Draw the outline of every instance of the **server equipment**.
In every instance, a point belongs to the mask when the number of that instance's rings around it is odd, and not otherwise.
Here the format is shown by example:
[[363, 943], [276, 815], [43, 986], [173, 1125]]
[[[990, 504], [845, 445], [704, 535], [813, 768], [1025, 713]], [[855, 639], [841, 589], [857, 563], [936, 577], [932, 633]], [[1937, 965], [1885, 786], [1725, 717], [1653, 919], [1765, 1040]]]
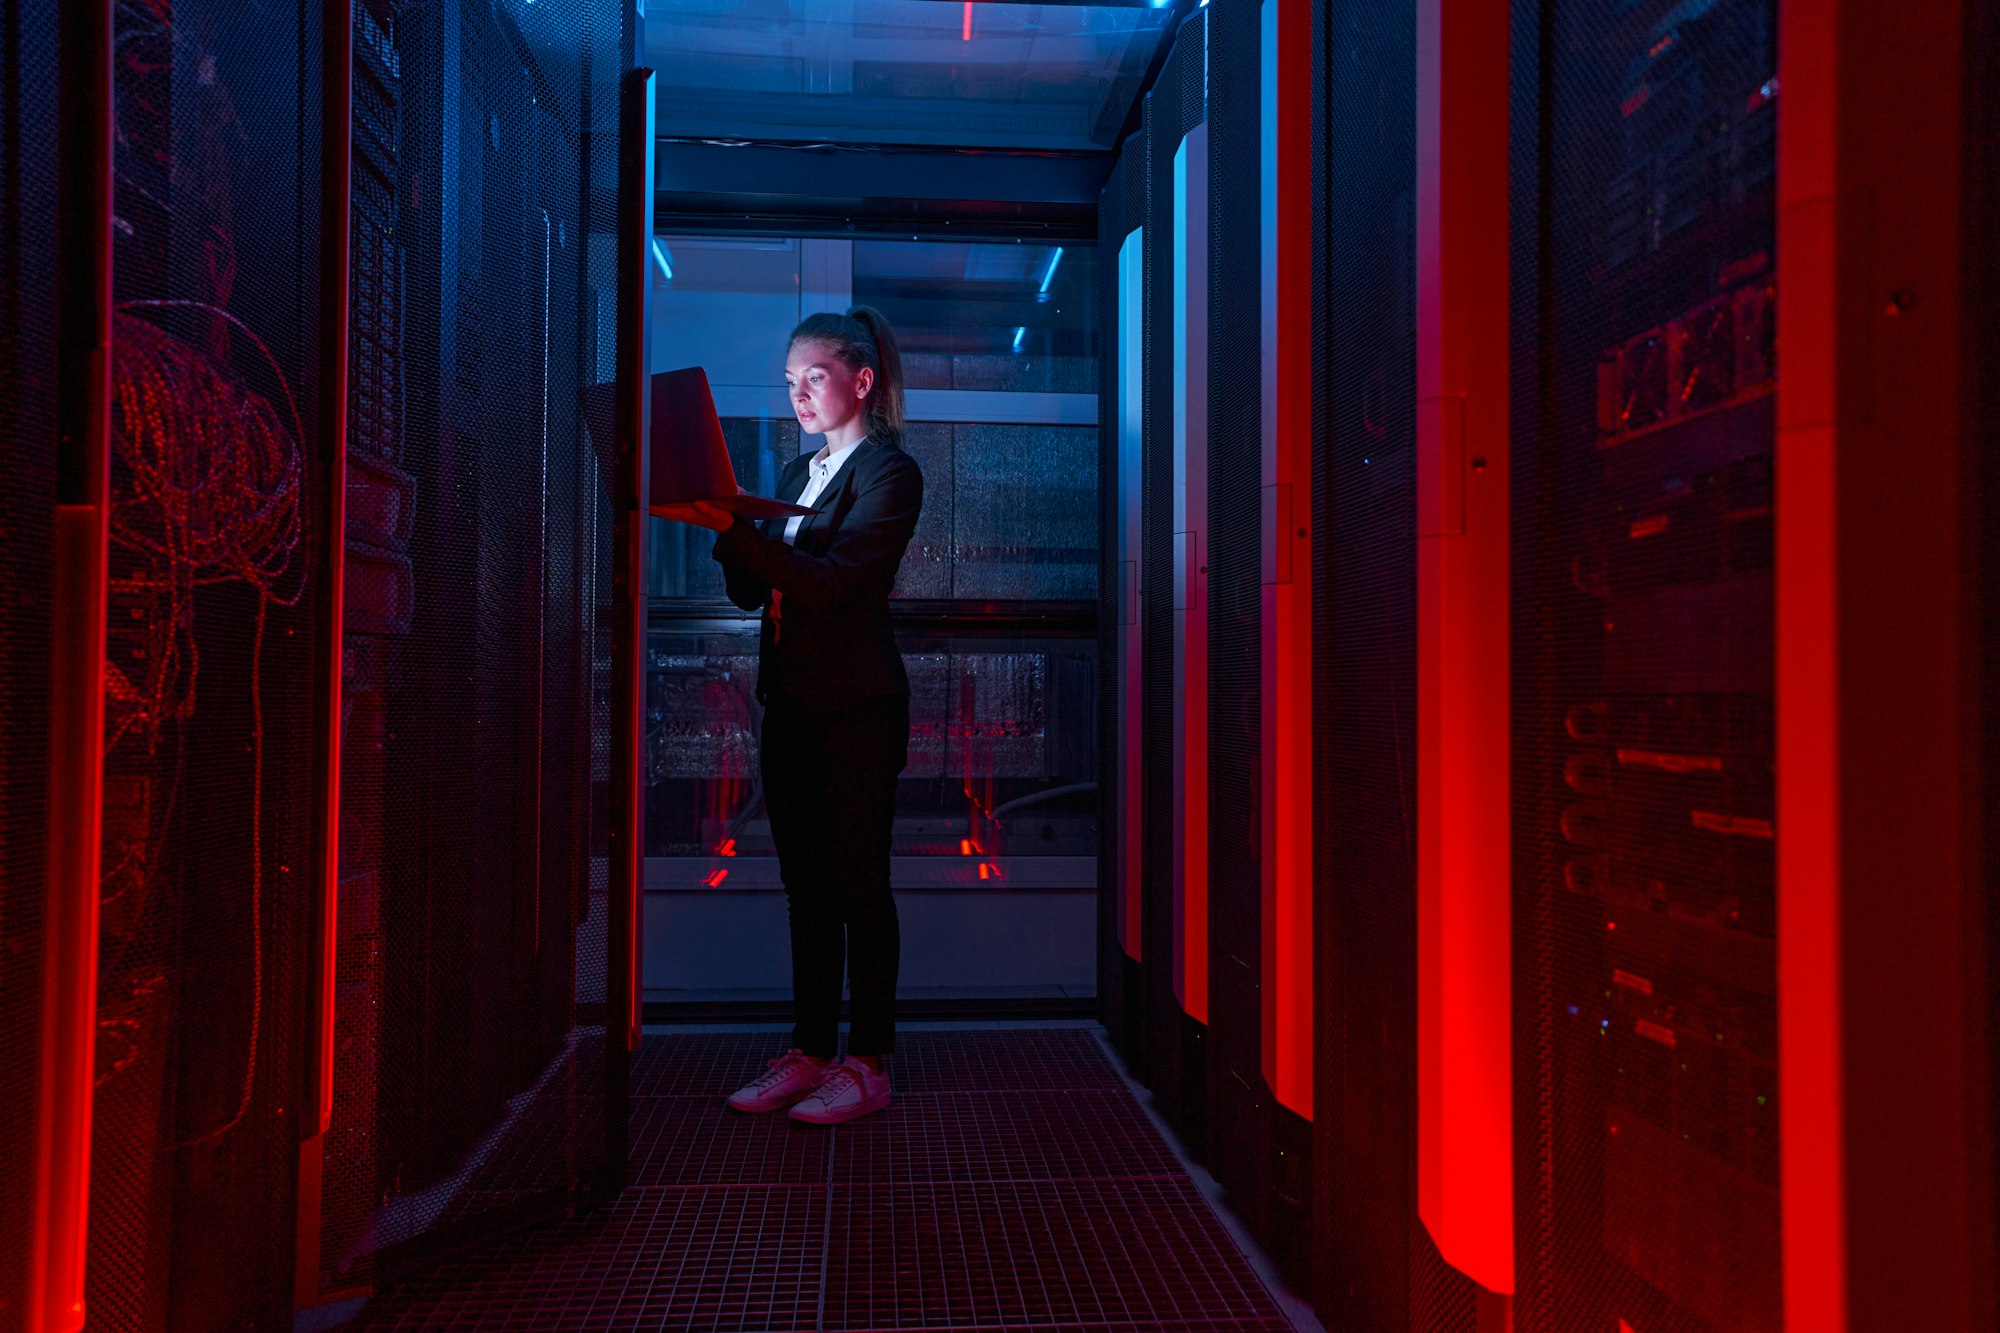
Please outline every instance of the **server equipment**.
[[4, 48], [9, 231], [4, 235], [7, 514], [0, 526], [1, 765], [0, 1025], [23, 1070], [0, 1132], [0, 1320], [43, 1328], [259, 1328], [370, 1287], [382, 1262], [425, 1254], [469, 1231], [583, 1199], [621, 1177], [623, 1026], [607, 1041], [611, 953], [630, 933], [609, 918], [603, 842], [608, 497], [579, 392], [598, 378], [596, 307], [615, 302], [616, 89], [633, 51], [631, 16], [603, 3], [401, 6], [389, 0], [268, 6], [80, 1], [10, 16]]
[[1772, 475], [1778, 258], [1774, 250], [1775, 7], [1768, 0], [1515, 7], [1514, 513], [1515, 1055], [1520, 1282], [1516, 1326], [1533, 1329], [1775, 1330], [1781, 1326], [1773, 681]]

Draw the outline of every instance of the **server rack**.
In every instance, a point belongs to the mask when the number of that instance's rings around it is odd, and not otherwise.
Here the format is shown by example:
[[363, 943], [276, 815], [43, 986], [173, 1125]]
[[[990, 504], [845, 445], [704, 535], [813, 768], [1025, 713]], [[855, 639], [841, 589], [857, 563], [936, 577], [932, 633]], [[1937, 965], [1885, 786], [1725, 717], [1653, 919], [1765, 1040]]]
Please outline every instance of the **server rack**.
[[1520, 1327], [1525, 1329], [1756, 1330], [1780, 1327], [1772, 573], [1774, 346], [1779, 258], [1774, 246], [1776, 15], [1770, 0], [1726, 0], [1709, 6], [1515, 5], [1513, 402], [1515, 914], [1514, 964]]
[[292, 1234], [297, 1144], [307, 1133], [308, 1044], [317, 979], [309, 943], [317, 938], [322, 839], [312, 795], [324, 776], [323, 692], [333, 651], [320, 612], [330, 576], [322, 552], [332, 494], [322, 443], [319, 207], [321, 34], [315, 5], [248, 14], [195, 4], [115, 7], [111, 78], [118, 131], [114, 161], [111, 521], [95, 1077], [85, 1306], [96, 1328], [232, 1327], [290, 1310], [290, 1265], [270, 1262], [274, 1238]]
[[1342, 0], [1327, 9], [1326, 71], [1318, 89], [1329, 141], [1316, 163], [1314, 196], [1322, 201], [1323, 339], [1315, 370], [1315, 416], [1326, 436], [1314, 470], [1315, 639], [1314, 644], [1318, 1027], [1314, 1158], [1321, 1278], [1314, 1295], [1329, 1327], [1466, 1329], [1470, 1313], [1416, 1219], [1416, 904], [1416, 529], [1415, 10]]
[[587, 1196], [622, 1170], [614, 1076], [627, 1043], [604, 1039], [609, 951], [627, 936], [607, 915], [603, 848], [610, 523], [595, 443], [611, 446], [612, 422], [585, 423], [581, 390], [599, 380], [599, 310], [615, 306], [615, 89], [633, 48], [633, 18], [609, 4], [239, 7], [183, 2], [33, 7], [7, 19], [8, 233], [0, 238], [10, 379], [0, 689], [6, 800], [0, 998], [24, 1070], [0, 1145], [4, 1317], [47, 1327], [219, 1328], [282, 1323], [300, 1306], [366, 1291], [384, 1256], [416, 1258], [464, 1233]]

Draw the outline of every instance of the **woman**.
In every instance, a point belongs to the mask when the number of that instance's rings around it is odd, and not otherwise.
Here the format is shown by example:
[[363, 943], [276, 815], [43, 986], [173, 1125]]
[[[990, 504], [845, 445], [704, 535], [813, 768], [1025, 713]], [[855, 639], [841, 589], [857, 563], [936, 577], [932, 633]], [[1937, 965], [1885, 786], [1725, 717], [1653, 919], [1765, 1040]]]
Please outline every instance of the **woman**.
[[[713, 557], [724, 567], [728, 596], [739, 608], [763, 610], [757, 693], [765, 708], [760, 761], [767, 810], [788, 900], [794, 984], [793, 1048], [770, 1062], [768, 1071], [728, 1099], [731, 1107], [750, 1112], [790, 1107], [792, 1119], [819, 1124], [839, 1123], [887, 1106], [891, 1092], [883, 1061], [892, 1049], [900, 937], [890, 880], [891, 833], [898, 776], [905, 764], [909, 729], [908, 680], [893, 635], [887, 602], [900, 561], [918, 521], [923, 489], [921, 471], [899, 445], [903, 416], [901, 366], [893, 335], [879, 312], [860, 306], [843, 315], [822, 312], [805, 319], [792, 333], [784, 374], [803, 434], [825, 436], [817, 453], [794, 460], [782, 474], [775, 497], [811, 506], [814, 514], [753, 524], [706, 503], [673, 515], [718, 531]], [[844, 964], [850, 975], [852, 1021], [845, 1061], [835, 1062]]]

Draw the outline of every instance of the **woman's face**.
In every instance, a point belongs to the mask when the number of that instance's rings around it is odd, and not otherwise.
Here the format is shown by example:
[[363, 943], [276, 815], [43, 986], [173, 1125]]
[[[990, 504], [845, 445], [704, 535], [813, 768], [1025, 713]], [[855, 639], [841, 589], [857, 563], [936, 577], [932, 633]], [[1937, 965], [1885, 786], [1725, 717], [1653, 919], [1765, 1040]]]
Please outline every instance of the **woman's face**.
[[837, 433], [861, 421], [873, 379], [872, 368], [851, 369], [824, 343], [801, 341], [791, 347], [785, 371], [788, 392], [803, 434]]

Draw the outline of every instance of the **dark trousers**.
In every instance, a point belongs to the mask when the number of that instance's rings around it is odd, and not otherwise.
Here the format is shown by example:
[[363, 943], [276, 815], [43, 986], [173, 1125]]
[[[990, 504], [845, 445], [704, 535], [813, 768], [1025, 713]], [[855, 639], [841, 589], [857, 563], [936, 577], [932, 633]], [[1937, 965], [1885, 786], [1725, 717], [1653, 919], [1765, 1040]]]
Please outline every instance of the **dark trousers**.
[[862, 699], [827, 713], [775, 697], [766, 703], [760, 759], [765, 801], [788, 900], [794, 986], [794, 1045], [813, 1057], [836, 1056], [844, 965], [851, 999], [850, 1055], [883, 1055], [893, 1050], [895, 995], [900, 953], [899, 923], [890, 883], [891, 833], [898, 777], [906, 764], [909, 726], [908, 696], [896, 695]]

